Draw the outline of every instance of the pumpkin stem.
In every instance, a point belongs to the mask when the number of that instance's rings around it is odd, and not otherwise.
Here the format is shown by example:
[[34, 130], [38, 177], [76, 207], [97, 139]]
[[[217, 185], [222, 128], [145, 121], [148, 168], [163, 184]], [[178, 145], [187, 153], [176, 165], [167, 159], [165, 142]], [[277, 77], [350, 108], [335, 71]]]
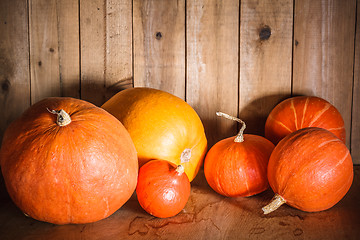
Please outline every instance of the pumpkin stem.
[[275, 195], [270, 203], [262, 208], [264, 214], [268, 214], [274, 211], [279, 208], [282, 204], [286, 203], [286, 200], [278, 194], [275, 194]]
[[186, 149], [185, 148], [183, 152], [182, 152], [180, 157], [181, 163], [185, 163], [190, 161], [191, 157], [191, 149], [187, 148]]
[[60, 110], [49, 110], [47, 107], [47, 109], [50, 113], [55, 114], [57, 115], [57, 119], [56, 123], [60, 126], [64, 126], [68, 125], [71, 121], [70, 115], [62, 109]]
[[176, 169], [175, 168], [176, 173], [177, 171], [179, 175], [183, 174], [184, 172], [184, 167], [182, 165], [178, 165]]
[[242, 126], [235, 138], [234, 141], [235, 142], [243, 142], [244, 140], [243, 133], [246, 127], [246, 125], [244, 121], [240, 119], [229, 115], [225, 113], [220, 112], [216, 112], [217, 117], [218, 116], [221, 116], [227, 119], [239, 122]]

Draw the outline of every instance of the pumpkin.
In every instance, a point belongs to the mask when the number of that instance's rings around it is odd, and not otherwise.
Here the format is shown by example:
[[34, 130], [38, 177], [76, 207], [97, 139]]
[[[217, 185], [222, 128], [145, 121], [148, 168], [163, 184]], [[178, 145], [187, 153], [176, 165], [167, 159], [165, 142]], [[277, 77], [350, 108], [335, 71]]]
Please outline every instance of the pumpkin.
[[152, 159], [158, 159], [170, 161], [176, 165], [182, 164], [190, 181], [192, 181], [198, 172], [202, 164], [207, 148], [207, 140], [205, 134], [203, 125], [199, 117], [193, 108], [183, 100], [169, 93], [159, 90], [148, 88], [134, 88], [121, 91], [108, 100], [102, 107], [120, 120], [123, 124], [130, 134], [137, 150], [140, 167]]
[[317, 127], [326, 129], [334, 134], [345, 143], [345, 139], [346, 135], [343, 118], [337, 109], [331, 104], [322, 98], [311, 96], [300, 96], [287, 99], [278, 104], [270, 113], [265, 124], [265, 137], [272, 141], [275, 145], [283, 138], [290, 133], [291, 133], [302, 128], [311, 127]]
[[249, 134], [243, 134], [243, 132], [246, 127], [245, 123], [241, 120], [223, 113], [218, 112], [217, 115], [225, 117], [242, 123], [242, 127], [237, 136], [226, 138], [216, 143], [209, 151], [205, 159], [204, 166], [204, 171], [206, 179], [211, 188], [221, 195], [232, 197], [242, 197], [251, 196], [262, 192], [268, 188], [267, 171], [267, 166], [270, 155], [274, 147], [273, 143], [261, 136]]
[[181, 164], [177, 166], [165, 160], [151, 160], [142, 166], [139, 171], [138, 181], [136, 189], [136, 192], [139, 203], [144, 210], [155, 217], [164, 218], [175, 216], [183, 209], [187, 202], [190, 195], [190, 183], [188, 177], [184, 172], [184, 168]]
[[268, 177], [269, 183], [275, 194], [273, 201], [268, 205], [263, 208], [265, 214], [270, 213], [280, 206], [285, 203], [300, 210], [310, 212], [315, 212], [329, 209], [342, 199], [349, 189], [352, 183], [353, 177], [353, 164], [349, 151], [343, 142], [332, 133], [324, 129], [311, 127], [298, 130], [290, 134], [278, 143], [271, 155], [268, 166]]
[[5, 132], [0, 153], [1, 167], [7, 190], [14, 203], [27, 215], [35, 219], [56, 224], [81, 223], [93, 222], [108, 217], [122, 206], [129, 199], [136, 188], [138, 169], [136, 150], [129, 134], [118, 120], [104, 110], [92, 104], [82, 100], [58, 97], [45, 99], [33, 105], [18, 119], [11, 123]]

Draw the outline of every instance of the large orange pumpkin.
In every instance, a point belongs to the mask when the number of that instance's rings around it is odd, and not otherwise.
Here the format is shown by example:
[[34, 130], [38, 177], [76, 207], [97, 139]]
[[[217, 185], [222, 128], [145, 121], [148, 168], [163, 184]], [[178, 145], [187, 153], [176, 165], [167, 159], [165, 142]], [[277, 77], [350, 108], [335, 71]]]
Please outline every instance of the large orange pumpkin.
[[197, 114], [191, 106], [181, 99], [169, 93], [159, 90], [148, 88], [133, 88], [121, 91], [108, 100], [102, 107], [120, 120], [129, 132], [136, 147], [140, 166], [152, 159], [157, 159], [170, 161], [176, 165], [182, 164], [190, 181], [194, 179], [203, 161], [207, 148], [207, 142], [202, 122]]
[[204, 164], [204, 171], [206, 179], [211, 188], [221, 195], [232, 197], [245, 197], [257, 194], [266, 190], [269, 186], [267, 178], [267, 166], [271, 153], [274, 148], [274, 144], [265, 138], [257, 135], [247, 134], [243, 134], [246, 124], [241, 120], [223, 113], [218, 112], [217, 115], [225, 117], [242, 123], [242, 127], [237, 136], [226, 138], [216, 143], [208, 152]]
[[345, 143], [345, 137], [346, 135], [343, 118], [337, 109], [331, 104], [322, 98], [311, 96], [299, 96], [284, 100], [280, 103], [270, 112], [265, 125], [265, 137], [272, 141], [275, 145], [283, 138], [290, 133], [302, 128], [311, 127], [317, 127], [326, 129], [334, 134]]
[[268, 177], [269, 183], [275, 194], [274, 200], [267, 206], [263, 208], [264, 213], [269, 213], [284, 203], [301, 210], [309, 212], [314, 212], [329, 209], [342, 199], [349, 189], [352, 183], [353, 177], [353, 163], [349, 152], [344, 143], [333, 134], [325, 129], [317, 128], [306, 128], [296, 131], [285, 137], [275, 148], [271, 155], [268, 166]]
[[104, 110], [85, 101], [71, 98], [48, 98], [33, 105], [18, 119], [9, 126], [4, 135], [0, 156], [1, 167], [8, 193], [18, 207], [27, 215], [35, 219], [57, 224], [93, 222], [107, 217], [116, 211], [130, 198], [136, 187], [138, 170], [136, 151], [129, 134], [118, 120]]

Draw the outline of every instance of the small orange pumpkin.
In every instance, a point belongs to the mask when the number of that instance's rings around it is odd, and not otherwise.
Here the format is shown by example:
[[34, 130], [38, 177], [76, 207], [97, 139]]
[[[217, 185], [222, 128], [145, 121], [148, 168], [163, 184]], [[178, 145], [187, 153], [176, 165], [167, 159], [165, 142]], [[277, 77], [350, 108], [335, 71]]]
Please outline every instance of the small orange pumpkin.
[[139, 171], [138, 181], [136, 191], [138, 200], [142, 208], [150, 214], [160, 218], [165, 218], [175, 216], [183, 209], [187, 202], [190, 195], [190, 183], [182, 165], [177, 166], [167, 161], [161, 160], [151, 160], [141, 167]]
[[138, 168], [138, 163], [135, 147], [127, 131], [117, 119], [102, 109], [86, 101], [70, 98], [47, 98], [33, 105], [18, 119], [11, 124], [5, 132], [0, 153], [1, 167], [7, 190], [16, 205], [27, 215], [35, 219], [56, 224], [81, 223], [93, 222], [108, 217], [117, 210], [130, 198], [136, 187]]
[[199, 117], [193, 108], [183, 100], [169, 93], [159, 90], [148, 88], [133, 88], [121, 91], [108, 100], [102, 107], [121, 121], [130, 134], [137, 150], [140, 166], [152, 159], [160, 159], [169, 161], [177, 165], [183, 165], [190, 181], [192, 181], [198, 172], [204, 158], [207, 148], [207, 141], [202, 123]]
[[265, 124], [265, 137], [272, 141], [275, 145], [276, 144], [287, 135], [302, 128], [311, 127], [317, 127], [326, 129], [334, 134], [345, 143], [345, 139], [346, 135], [343, 118], [337, 109], [331, 104], [322, 98], [311, 96], [300, 96], [287, 99], [278, 104], [270, 113]]
[[275, 194], [273, 201], [268, 205], [263, 208], [265, 214], [272, 212], [285, 203], [300, 210], [310, 212], [315, 212], [329, 209], [342, 199], [349, 189], [352, 183], [353, 177], [353, 164], [349, 151], [343, 142], [333, 134], [325, 129], [317, 128], [304, 128], [291, 133], [278, 143], [271, 155], [268, 166], [268, 177], [269, 183]]
[[267, 189], [269, 185], [267, 178], [267, 166], [270, 155], [275, 145], [263, 137], [249, 134], [242, 134], [246, 126], [242, 120], [219, 112], [216, 114], [242, 123], [242, 127], [237, 136], [231, 137], [220, 141], [213, 146], [209, 151], [205, 159], [204, 166], [204, 171], [206, 179], [211, 188], [221, 195], [232, 197], [242, 197], [255, 195]]

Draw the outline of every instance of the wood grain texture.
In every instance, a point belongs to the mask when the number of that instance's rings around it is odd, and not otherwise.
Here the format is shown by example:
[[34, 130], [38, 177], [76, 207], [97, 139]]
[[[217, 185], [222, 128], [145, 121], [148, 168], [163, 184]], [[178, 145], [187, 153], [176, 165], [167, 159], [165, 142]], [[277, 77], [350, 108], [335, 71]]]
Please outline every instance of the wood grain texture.
[[171, 0], [167, 1], [157, 0], [134, 0], [134, 87], [150, 87], [163, 90], [171, 93], [185, 100], [185, 0]]
[[97, 105], [101, 105], [109, 98], [121, 89], [132, 87], [132, 5], [131, 0], [114, 1], [110, 0], [100, 0], [90, 1], [80, 0], [80, 19], [81, 81], [81, 98], [89, 101]]
[[291, 94], [292, 43], [293, 0], [272, 1], [268, 0], [264, 1], [247, 0], [241, 2], [240, 25], [240, 87], [239, 106], [240, 116], [247, 124], [247, 128], [246, 133], [264, 135], [264, 129], [266, 118], [274, 106], [286, 97]]
[[208, 140], [209, 148], [218, 141], [224, 138], [236, 135], [236, 123], [216, 116], [216, 111], [220, 111], [234, 116], [238, 115], [238, 58], [239, 16], [239, 2], [234, 0], [223, 1], [207, 0], [200, 1], [187, 1], [187, 7], [186, 34], [187, 70], [186, 77], [187, 81], [186, 92], [186, 100], [196, 110], [203, 122]]
[[344, 119], [347, 137], [346, 139], [347, 145], [349, 148], [351, 117], [353, 72], [355, 21], [356, 0], [345, 1], [339, 0], [317, 1], [303, 0], [295, 2], [294, 35], [293, 80], [293, 93], [296, 95], [313, 95], [324, 98], [335, 106], [340, 112]]
[[106, 31], [105, 19], [106, 5], [104, 0], [96, 0], [92, 1], [80, 0], [80, 35], [81, 69], [81, 98], [95, 104], [100, 105], [105, 101], [105, 81], [104, 77], [105, 73], [106, 59], [105, 47]]
[[3, 136], [4, 131], [13, 120], [22, 114], [23, 111], [30, 106], [30, 84], [29, 61], [28, 23], [28, 6], [26, 0], [16, 0], [12, 1], [0, 1], [0, 86], [0, 110], [1, 114], [0, 123], [0, 143]]
[[124, 89], [133, 87], [133, 54], [132, 50], [133, 46], [132, 37], [132, 0], [108, 0], [106, 4], [106, 55], [105, 78], [105, 85], [106, 89], [105, 96], [105, 100], [108, 99], [119, 91]]
[[284, 205], [274, 212], [268, 215], [263, 215], [261, 208], [271, 200], [273, 193], [270, 189], [255, 196], [244, 198], [232, 198], [224, 197], [214, 192], [207, 183], [202, 170], [192, 183], [191, 195], [184, 209], [176, 217], [162, 219], [154, 217], [148, 214], [140, 207], [135, 195], [120, 209], [108, 218], [91, 224], [65, 225], [60, 226], [37, 221], [24, 216], [3, 192], [0, 196], [0, 236], [2, 240], [25, 239], [29, 240], [36, 239], [100, 239], [104, 240], [111, 239], [184, 239], [188, 240], [195, 239], [199, 240], [218, 239], [328, 239], [332, 240], [347, 239], [359, 239], [360, 233], [359, 205], [360, 197], [360, 166], [354, 168], [354, 182], [346, 196], [337, 204], [329, 210], [315, 213], [307, 213]]
[[79, 36], [79, 0], [62, 0], [56, 2], [57, 6], [57, 14], [58, 32], [59, 65], [61, 90], [61, 96], [67, 96], [76, 98], [80, 98], [80, 69]]
[[31, 83], [31, 102], [34, 103], [47, 97], [54, 96], [60, 96], [61, 90], [59, 63], [58, 27], [57, 22], [58, 16], [56, 0], [29, 0], [29, 29], [30, 51], [30, 61]]
[[354, 78], [353, 91], [352, 114], [351, 137], [351, 147], [350, 145], [351, 154], [353, 158], [354, 164], [360, 164], [360, 147], [359, 149], [360, 143], [360, 22], [360, 0], [357, 0], [357, 15], [356, 20], [357, 18], [356, 29], [355, 45], [354, 66]]

